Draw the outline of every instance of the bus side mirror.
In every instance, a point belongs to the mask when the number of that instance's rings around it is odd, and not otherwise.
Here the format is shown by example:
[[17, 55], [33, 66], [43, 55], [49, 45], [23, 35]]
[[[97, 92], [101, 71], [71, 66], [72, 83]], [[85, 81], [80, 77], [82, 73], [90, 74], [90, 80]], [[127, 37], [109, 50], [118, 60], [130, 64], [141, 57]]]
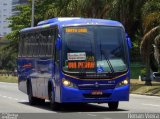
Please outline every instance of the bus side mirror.
[[62, 45], [62, 41], [60, 37], [61, 36], [58, 36], [56, 42], [56, 47], [59, 51], [60, 50]]
[[130, 38], [126, 32], [126, 38], [128, 47], [130, 50], [133, 46], [133, 45]]

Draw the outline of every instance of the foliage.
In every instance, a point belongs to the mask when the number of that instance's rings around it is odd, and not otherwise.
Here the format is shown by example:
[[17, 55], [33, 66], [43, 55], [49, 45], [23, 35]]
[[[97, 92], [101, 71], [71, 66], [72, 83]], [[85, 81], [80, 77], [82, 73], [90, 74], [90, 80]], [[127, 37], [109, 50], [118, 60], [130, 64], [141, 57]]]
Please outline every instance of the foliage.
[[30, 25], [31, 20], [30, 19], [31, 13], [31, 9], [30, 5], [19, 5], [15, 8], [19, 11], [19, 14], [15, 16], [10, 17], [9, 20], [11, 21], [11, 25], [10, 23], [9, 27], [12, 28], [12, 32], [6, 36], [6, 39], [10, 40], [10, 41], [9, 45], [6, 46], [0, 50], [2, 66], [1, 69], [3, 68], [7, 69], [14, 70], [16, 66], [16, 59], [18, 50], [19, 34], [19, 33], [22, 28], [29, 27]]
[[145, 68], [141, 69], [140, 73], [141, 71], [141, 76], [145, 76], [146, 74], [146, 68]]
[[3, 50], [1, 47], [0, 54], [0, 69], [4, 69], [4, 66], [6, 70], [12, 70], [13, 71], [16, 66], [16, 54], [15, 53], [11, 53], [11, 51], [9, 50]]
[[149, 0], [149, 1], [145, 3], [142, 9], [142, 18], [143, 22], [142, 24], [144, 28], [144, 33], [148, 32], [148, 31], [157, 26], [158, 23], [159, 25], [160, 21], [160, 4], [159, 0]]
[[140, 48], [141, 54], [143, 58], [146, 65], [146, 83], [147, 85], [151, 85], [150, 72], [151, 68], [153, 70], [156, 68], [152, 68], [151, 64], [157, 65], [153, 67], [158, 67], [158, 66], [159, 65], [154, 62], [156, 61], [154, 55], [154, 49], [152, 44], [156, 43], [155, 42], [155, 37], [156, 39], [158, 35], [159, 37], [160, 31], [160, 4], [159, 0], [149, 0], [144, 4], [142, 12], [142, 22], [143, 20], [142, 26], [144, 27], [143, 32], [144, 32], [144, 36], [143, 36]]

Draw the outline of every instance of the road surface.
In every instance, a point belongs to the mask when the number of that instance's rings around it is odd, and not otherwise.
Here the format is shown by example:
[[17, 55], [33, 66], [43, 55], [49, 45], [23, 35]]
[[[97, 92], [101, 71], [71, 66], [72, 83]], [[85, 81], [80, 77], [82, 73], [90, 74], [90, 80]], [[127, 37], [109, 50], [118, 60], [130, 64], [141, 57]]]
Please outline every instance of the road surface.
[[[120, 102], [118, 111], [110, 111], [107, 104], [86, 104], [88, 105], [72, 104], [66, 105], [62, 107], [61, 111], [56, 112], [50, 110], [49, 102], [47, 102], [43, 105], [30, 106], [28, 103], [28, 99], [27, 95], [23, 93], [18, 90], [18, 85], [14, 83], [4, 83], [0, 82], [0, 114], [1, 112], [0, 118], [1, 118], [5, 119], [6, 113], [17, 114], [17, 113], [20, 115], [31, 119], [32, 117], [36, 116], [40, 116], [40, 118], [44, 118], [49, 119], [47, 118], [60, 119], [113, 119], [117, 117], [118, 118], [128, 118], [128, 116], [132, 117], [132, 115], [130, 114], [137, 113], [158, 113], [159, 119], [160, 117], [160, 97], [152, 96], [137, 95], [131, 94], [130, 97], [130, 101], [128, 102]], [[21, 115], [21, 113], [26, 113], [24, 114]], [[14, 115], [10, 115], [8, 116], [12, 116]]]

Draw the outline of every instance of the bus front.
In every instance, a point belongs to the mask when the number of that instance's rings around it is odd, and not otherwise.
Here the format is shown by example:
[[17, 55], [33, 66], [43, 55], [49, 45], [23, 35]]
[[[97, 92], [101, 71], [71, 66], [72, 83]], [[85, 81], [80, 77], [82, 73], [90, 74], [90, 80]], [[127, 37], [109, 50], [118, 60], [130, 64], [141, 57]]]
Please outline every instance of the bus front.
[[119, 101], [129, 101], [129, 77], [130, 79], [129, 73], [128, 48], [124, 28], [119, 26], [92, 25], [85, 25], [83, 26], [69, 26], [63, 28], [62, 39], [62, 77], [61, 102], [73, 102], [96, 103], [108, 103], [109, 107], [113, 109], [117, 109]]

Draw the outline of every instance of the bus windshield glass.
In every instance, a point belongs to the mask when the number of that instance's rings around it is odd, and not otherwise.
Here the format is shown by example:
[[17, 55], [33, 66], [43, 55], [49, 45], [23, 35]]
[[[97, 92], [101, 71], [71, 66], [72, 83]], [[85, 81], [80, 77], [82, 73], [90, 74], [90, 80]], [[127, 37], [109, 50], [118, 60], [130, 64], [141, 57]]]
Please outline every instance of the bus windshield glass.
[[120, 27], [99, 26], [78, 26], [74, 27], [67, 27], [63, 28], [63, 33], [62, 40], [63, 46], [62, 50], [63, 56], [62, 54], [63, 64], [63, 70], [64, 72], [73, 73], [105, 73], [122, 72], [127, 71], [128, 66], [127, 62], [127, 56], [125, 39], [125, 35], [124, 30]]

